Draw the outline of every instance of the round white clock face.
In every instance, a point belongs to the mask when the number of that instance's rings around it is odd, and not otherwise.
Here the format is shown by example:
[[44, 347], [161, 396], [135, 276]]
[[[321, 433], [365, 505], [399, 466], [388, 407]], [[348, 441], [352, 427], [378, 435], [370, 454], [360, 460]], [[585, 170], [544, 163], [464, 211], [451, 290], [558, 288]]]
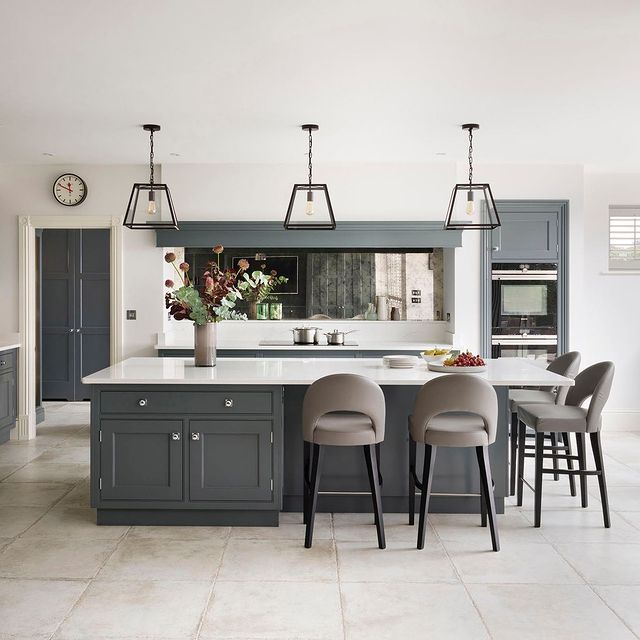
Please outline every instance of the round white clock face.
[[66, 206], [75, 206], [81, 204], [87, 196], [87, 187], [85, 182], [78, 176], [70, 173], [59, 176], [54, 183], [53, 188], [53, 192], [54, 196], [59, 203]]

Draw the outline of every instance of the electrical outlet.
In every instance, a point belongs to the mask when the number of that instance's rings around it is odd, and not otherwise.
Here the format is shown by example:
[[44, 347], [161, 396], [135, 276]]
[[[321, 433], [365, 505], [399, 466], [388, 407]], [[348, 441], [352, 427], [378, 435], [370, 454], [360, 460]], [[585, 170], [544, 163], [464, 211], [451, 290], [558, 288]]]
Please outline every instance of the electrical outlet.
[[421, 290], [419, 289], [412, 289], [411, 294], [413, 296], [421, 296]]
[[129, 320], [136, 320], [137, 313], [136, 310], [134, 310], [128, 309], [130, 310], [126, 310], [126, 319]]
[[412, 303], [421, 303], [421, 298], [419, 297], [412, 297], [411, 300]]

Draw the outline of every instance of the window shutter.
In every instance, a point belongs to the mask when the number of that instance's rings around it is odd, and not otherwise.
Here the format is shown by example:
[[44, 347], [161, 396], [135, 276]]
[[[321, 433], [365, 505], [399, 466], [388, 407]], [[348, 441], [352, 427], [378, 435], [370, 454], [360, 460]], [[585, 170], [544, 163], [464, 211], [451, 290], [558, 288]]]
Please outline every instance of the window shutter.
[[640, 270], [640, 206], [609, 206], [609, 269], [614, 270]]

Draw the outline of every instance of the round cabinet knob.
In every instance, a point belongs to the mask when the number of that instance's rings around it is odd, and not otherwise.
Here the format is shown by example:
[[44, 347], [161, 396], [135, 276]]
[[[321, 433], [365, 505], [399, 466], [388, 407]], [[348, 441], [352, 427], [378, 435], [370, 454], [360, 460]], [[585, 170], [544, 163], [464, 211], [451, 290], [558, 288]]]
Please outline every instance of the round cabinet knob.
[[138, 405], [141, 407], [145, 407], [147, 404], [147, 399], [145, 398], [143, 398], [138, 401]]
[[179, 432], [173, 432], [171, 435], [171, 439], [174, 441], [179, 441], [181, 437]]
[[81, 330], [78, 328], [77, 330], [76, 328], [76, 333], [80, 333]]
[[0, 366], [4, 366], [6, 365], [6, 361], [4, 360], [0, 360]]
[[197, 441], [200, 440], [200, 433], [194, 432], [195, 433], [191, 433], [191, 438], [193, 441]]
[[69, 333], [73, 333], [74, 331], [74, 330], [72, 327], [70, 330], [69, 328]]
[[233, 407], [233, 399], [229, 398], [226, 398], [224, 402], [224, 404], [226, 408], [230, 408]]

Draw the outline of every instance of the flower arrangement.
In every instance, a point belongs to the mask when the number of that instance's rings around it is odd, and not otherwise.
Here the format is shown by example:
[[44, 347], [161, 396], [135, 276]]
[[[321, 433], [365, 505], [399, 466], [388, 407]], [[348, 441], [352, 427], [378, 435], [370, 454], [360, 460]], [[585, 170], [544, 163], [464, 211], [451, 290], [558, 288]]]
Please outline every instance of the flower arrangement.
[[216, 245], [213, 249], [216, 258], [208, 262], [207, 267], [203, 274], [204, 285], [198, 289], [189, 278], [190, 264], [183, 262], [176, 266], [176, 255], [170, 252], [165, 255], [165, 261], [172, 264], [179, 278], [180, 287], [176, 288], [174, 282], [169, 279], [165, 281], [165, 286], [172, 290], [165, 294], [165, 304], [171, 316], [176, 320], [190, 319], [199, 326], [226, 320], [247, 320], [246, 315], [235, 310], [237, 300], [242, 299], [242, 289], [250, 286], [245, 278], [239, 281], [249, 267], [248, 260], [240, 260], [236, 269], [220, 267], [220, 256], [224, 250], [223, 245]]
[[267, 276], [263, 271], [255, 270], [250, 275], [246, 272], [242, 274], [243, 281], [240, 282], [239, 287], [243, 293], [243, 297], [250, 303], [261, 303], [270, 298], [274, 290], [278, 285], [288, 283], [288, 278], [284, 276], [278, 276], [276, 271], [272, 270]]

